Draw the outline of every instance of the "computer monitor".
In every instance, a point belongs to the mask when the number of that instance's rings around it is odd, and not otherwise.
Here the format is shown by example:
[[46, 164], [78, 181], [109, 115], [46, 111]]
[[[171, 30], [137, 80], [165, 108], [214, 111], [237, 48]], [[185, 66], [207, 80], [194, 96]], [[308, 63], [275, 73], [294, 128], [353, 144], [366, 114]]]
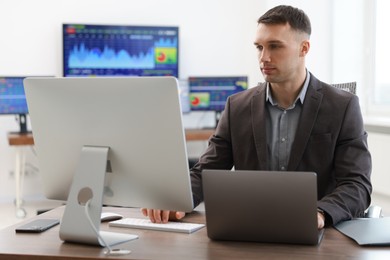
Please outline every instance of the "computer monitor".
[[216, 121], [218, 122], [219, 117], [221, 112], [224, 110], [226, 101], [229, 96], [242, 91], [248, 88], [248, 76], [210, 76], [206, 77], [189, 77], [190, 97], [190, 101], [191, 111], [216, 111]]
[[[182, 123], [182, 115], [180, 105], [177, 79], [173, 77], [70, 77], [68, 78], [28, 78], [24, 81], [26, 94], [40, 170], [45, 195], [50, 199], [68, 200], [61, 225], [62, 239], [68, 241], [97, 244], [92, 230], [85, 230], [88, 225], [81, 202], [84, 195], [91, 200], [91, 214], [96, 228], [99, 228], [101, 204], [128, 207], [141, 207], [187, 211], [192, 211], [193, 207], [184, 129]], [[88, 232], [93, 236], [88, 241], [83, 240]]]
[[73, 24], [63, 24], [63, 74], [65, 77], [70, 76], [170, 76], [179, 77], [179, 28], [172, 26], [143, 26], [109, 25]]
[[189, 77], [190, 97], [191, 111], [213, 111], [220, 112], [224, 110], [225, 105], [227, 98], [231, 95], [239, 92], [244, 90], [248, 88], [248, 76], [215, 76], [211, 77]]
[[26, 76], [0, 76], [0, 115], [17, 115], [19, 124], [19, 133], [27, 133], [27, 119], [28, 109], [26, 100], [25, 95], [23, 81]]

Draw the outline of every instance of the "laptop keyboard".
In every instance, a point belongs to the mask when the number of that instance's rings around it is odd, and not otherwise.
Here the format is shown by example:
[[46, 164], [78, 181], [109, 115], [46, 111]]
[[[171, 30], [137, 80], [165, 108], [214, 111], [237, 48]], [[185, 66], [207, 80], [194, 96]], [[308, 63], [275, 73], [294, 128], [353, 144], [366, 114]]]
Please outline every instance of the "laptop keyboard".
[[196, 231], [204, 227], [204, 224], [191, 223], [177, 222], [169, 222], [165, 224], [156, 223], [152, 223], [149, 219], [135, 218], [124, 218], [119, 220], [109, 222], [109, 226], [115, 227], [132, 228], [144, 229], [153, 230], [164, 231], [184, 233], [191, 233]]

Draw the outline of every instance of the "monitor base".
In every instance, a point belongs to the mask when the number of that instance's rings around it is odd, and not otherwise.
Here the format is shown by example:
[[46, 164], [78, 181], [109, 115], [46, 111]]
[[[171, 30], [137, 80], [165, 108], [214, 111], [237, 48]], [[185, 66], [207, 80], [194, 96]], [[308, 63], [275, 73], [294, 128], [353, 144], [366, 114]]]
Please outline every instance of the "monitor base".
[[60, 225], [60, 238], [64, 241], [107, 247], [125, 242], [138, 238], [136, 235], [108, 232], [104, 232], [100, 231], [102, 204], [104, 189], [104, 183], [107, 166], [109, 147], [84, 146], [81, 151], [80, 160], [74, 176], [66, 207]]

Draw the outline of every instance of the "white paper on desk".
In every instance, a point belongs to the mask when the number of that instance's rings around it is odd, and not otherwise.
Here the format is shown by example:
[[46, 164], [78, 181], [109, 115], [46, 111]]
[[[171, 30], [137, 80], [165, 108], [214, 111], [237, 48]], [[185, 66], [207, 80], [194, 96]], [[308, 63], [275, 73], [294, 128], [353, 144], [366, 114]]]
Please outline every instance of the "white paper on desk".
[[347, 236], [354, 240], [360, 245], [379, 245], [383, 246], [388, 245], [390, 246], [390, 217], [384, 217], [382, 218], [364, 218], [351, 220], [342, 222], [336, 225], [335, 228], [342, 233]]

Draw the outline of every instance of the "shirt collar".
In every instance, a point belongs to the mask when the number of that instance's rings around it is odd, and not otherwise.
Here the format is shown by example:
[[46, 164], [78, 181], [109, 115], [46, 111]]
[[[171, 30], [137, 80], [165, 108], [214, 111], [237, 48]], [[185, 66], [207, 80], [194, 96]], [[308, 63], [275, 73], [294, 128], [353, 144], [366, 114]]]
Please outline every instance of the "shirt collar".
[[[302, 103], [300, 104], [303, 104], [305, 98], [309, 83], [310, 79], [310, 74], [306, 69], [306, 78], [303, 84], [303, 86], [299, 94], [294, 102], [294, 105], [298, 100]], [[266, 101], [269, 101], [273, 106], [277, 105], [277, 102], [274, 102], [270, 88], [269, 82], [267, 82], [266, 89]]]

